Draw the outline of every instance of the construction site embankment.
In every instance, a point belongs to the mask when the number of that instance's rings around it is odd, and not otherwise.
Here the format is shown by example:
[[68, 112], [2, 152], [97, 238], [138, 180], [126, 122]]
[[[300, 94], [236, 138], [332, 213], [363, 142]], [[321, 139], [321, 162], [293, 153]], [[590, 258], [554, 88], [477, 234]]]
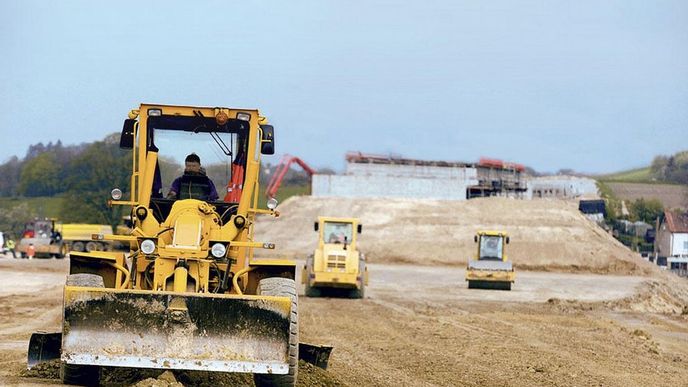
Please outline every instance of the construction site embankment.
[[506, 230], [511, 236], [509, 257], [520, 270], [608, 273], [627, 275], [647, 274], [658, 269], [646, 263], [635, 253], [629, 250], [601, 228], [578, 212], [576, 201], [555, 199], [522, 200], [494, 197], [457, 201], [406, 199], [363, 199], [301, 196], [289, 198], [278, 208], [284, 216], [275, 219], [263, 217], [257, 223], [271, 223], [256, 228], [256, 240], [273, 242], [278, 247], [268, 255], [298, 258], [304, 258], [313, 251], [318, 238], [313, 231], [313, 222], [320, 216], [350, 216], [360, 218], [363, 225], [363, 233], [358, 244], [371, 263], [409, 263], [427, 265], [463, 266], [475, 252], [473, 236], [479, 230]]

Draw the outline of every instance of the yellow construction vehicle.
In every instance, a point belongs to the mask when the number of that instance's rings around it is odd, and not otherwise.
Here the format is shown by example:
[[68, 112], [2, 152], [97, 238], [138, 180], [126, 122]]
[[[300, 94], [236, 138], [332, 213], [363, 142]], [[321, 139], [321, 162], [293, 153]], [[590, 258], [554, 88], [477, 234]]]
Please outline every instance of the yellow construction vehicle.
[[107, 251], [112, 250], [112, 243], [109, 241], [94, 241], [90, 238], [94, 234], [108, 234], [112, 233], [112, 227], [108, 225], [90, 224], [63, 224], [61, 232], [64, 242], [68, 244], [70, 251], [84, 252], [97, 251]]
[[[131, 207], [132, 231], [130, 235], [96, 234], [92, 239], [122, 241], [130, 246], [129, 254], [118, 252], [71, 252], [70, 271], [64, 291], [64, 308], [60, 355], [62, 380], [66, 383], [92, 385], [98, 382], [100, 366], [253, 373], [256, 386], [293, 386], [296, 380], [298, 356], [298, 319], [294, 261], [278, 259], [257, 259], [253, 249], [273, 249], [275, 244], [253, 241], [256, 214], [277, 215], [275, 199], [269, 200], [267, 209], [257, 209], [259, 195], [258, 178], [261, 154], [274, 154], [274, 129], [256, 109], [220, 108], [143, 104], [130, 112], [121, 134], [120, 147], [131, 150], [132, 161], [131, 190], [126, 196], [117, 188], [113, 189], [111, 204]], [[227, 172], [227, 194], [222, 201], [212, 194], [214, 185], [192, 158], [185, 159], [186, 170], [175, 189], [164, 199], [161, 194], [162, 179], [158, 160], [179, 160], [178, 155], [204, 151], [203, 160], [219, 161]], [[30, 341], [29, 364], [44, 358], [37, 347], [56, 337], [38, 337]]]
[[477, 243], [477, 252], [475, 260], [469, 260], [466, 275], [466, 280], [470, 289], [475, 288], [507, 290], [511, 290], [511, 286], [515, 279], [515, 274], [512, 263], [508, 261], [507, 256], [504, 251], [506, 244], [509, 244], [509, 237], [505, 232], [491, 231], [479, 231], [474, 237], [474, 242]]
[[17, 248], [23, 259], [29, 256], [29, 249], [31, 245], [36, 257], [44, 257], [63, 258], [67, 255], [68, 249], [68, 245], [62, 236], [62, 225], [58, 223], [56, 218], [36, 218], [26, 224]]
[[313, 255], [309, 256], [303, 270], [302, 281], [305, 286], [305, 296], [316, 297], [324, 293], [335, 294], [344, 292], [352, 298], [363, 298], [365, 294], [365, 287], [368, 283], [368, 272], [365, 257], [357, 248], [357, 234], [361, 234], [362, 226], [357, 218], [349, 218], [318, 217], [318, 221], [314, 223], [314, 230], [319, 232], [319, 238], [318, 245]]
[[29, 246], [33, 245], [36, 256], [42, 256], [60, 258], [64, 258], [68, 251], [84, 252], [110, 250], [112, 249], [112, 244], [107, 241], [93, 241], [90, 237], [94, 234], [107, 233], [111, 233], [112, 229], [109, 225], [89, 224], [63, 224], [59, 222], [54, 218], [37, 218], [27, 223], [18, 247], [18, 250], [25, 259]]

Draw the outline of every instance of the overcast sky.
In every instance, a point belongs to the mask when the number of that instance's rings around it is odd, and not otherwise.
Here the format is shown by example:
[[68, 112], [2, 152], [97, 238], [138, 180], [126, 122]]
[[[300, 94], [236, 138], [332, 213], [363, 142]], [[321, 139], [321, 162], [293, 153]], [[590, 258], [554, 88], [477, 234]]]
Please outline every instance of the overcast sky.
[[106, 134], [120, 130], [127, 112], [141, 102], [259, 108], [276, 127], [277, 153], [293, 153], [316, 167], [343, 168], [346, 150], [437, 160], [476, 161], [481, 155], [520, 162], [546, 172], [568, 167], [585, 172], [610, 172], [649, 164], [654, 156], [688, 149], [688, 1], [381, 1], [227, 1], [207, 2], [141, 1], [129, 2], [0, 0], [0, 162], [14, 155], [23, 156], [31, 143], [62, 140], [66, 145], [102, 139]]

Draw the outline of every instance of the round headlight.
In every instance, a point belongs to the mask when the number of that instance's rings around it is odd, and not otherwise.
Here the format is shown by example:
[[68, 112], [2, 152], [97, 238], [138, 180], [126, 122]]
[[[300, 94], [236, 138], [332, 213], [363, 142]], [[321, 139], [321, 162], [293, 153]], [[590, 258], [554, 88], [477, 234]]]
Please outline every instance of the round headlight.
[[144, 220], [147, 216], [147, 212], [148, 212], [146, 208], [142, 206], [138, 207], [137, 207], [135, 212], [138, 219], [140, 220]]
[[213, 257], [217, 258], [221, 258], [225, 256], [226, 252], [226, 248], [224, 244], [220, 243], [215, 243], [211, 248], [211, 253]]
[[233, 222], [235, 226], [239, 229], [243, 228], [245, 226], [246, 222], [246, 218], [240, 215], [238, 215], [234, 218]]
[[226, 113], [221, 111], [216, 116], [216, 122], [218, 125], [222, 125], [226, 124], [229, 118], [227, 114]]
[[142, 241], [140, 247], [141, 251], [145, 254], [151, 254], [155, 251], [155, 247], [156, 247], [154, 242], [155, 241], [148, 239]]
[[278, 202], [275, 198], [271, 198], [267, 200], [267, 206], [270, 210], [274, 210], [277, 206]]
[[122, 192], [120, 189], [116, 188], [114, 188], [111, 192], [111, 196], [113, 200], [120, 200], [122, 196]]

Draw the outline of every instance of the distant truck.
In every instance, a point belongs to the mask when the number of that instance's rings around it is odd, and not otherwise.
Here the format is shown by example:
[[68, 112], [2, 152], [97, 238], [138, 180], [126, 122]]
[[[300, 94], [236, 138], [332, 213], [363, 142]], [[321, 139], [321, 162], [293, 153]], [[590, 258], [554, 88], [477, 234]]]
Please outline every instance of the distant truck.
[[85, 252], [98, 251], [108, 251], [112, 250], [112, 242], [102, 240], [96, 241], [92, 240], [92, 236], [95, 234], [112, 234], [112, 227], [108, 225], [92, 224], [62, 224], [62, 234], [63, 240], [69, 245], [69, 251]]
[[112, 234], [112, 229], [109, 225], [86, 224], [59, 224], [55, 218], [36, 218], [26, 224], [22, 237], [17, 247], [17, 249], [23, 258], [27, 258], [29, 246], [33, 245], [36, 257], [45, 257], [64, 258], [69, 251], [85, 252], [111, 250], [112, 246], [110, 242], [104, 241], [94, 241], [91, 239], [93, 234]]
[[318, 245], [313, 255], [308, 258], [303, 273], [302, 280], [305, 286], [305, 295], [309, 297], [318, 297], [325, 291], [345, 291], [350, 298], [363, 298], [365, 293], [365, 287], [368, 283], [368, 273], [364, 255], [357, 248], [357, 234], [361, 233], [362, 227], [357, 218], [342, 218], [320, 217], [314, 225], [314, 230], [319, 232], [319, 238]]

